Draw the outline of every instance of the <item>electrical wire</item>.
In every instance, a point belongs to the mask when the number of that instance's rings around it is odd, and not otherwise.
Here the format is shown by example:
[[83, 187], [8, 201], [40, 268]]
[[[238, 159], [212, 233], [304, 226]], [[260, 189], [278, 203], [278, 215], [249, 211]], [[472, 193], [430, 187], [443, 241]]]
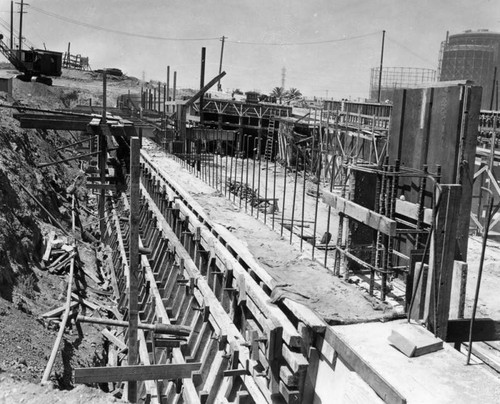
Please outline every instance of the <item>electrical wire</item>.
[[157, 40], [172, 41], [201, 41], [220, 40], [220, 37], [206, 38], [183, 38], [163, 37], [143, 34], [139, 34], [107, 28], [91, 24], [76, 20], [51, 12], [46, 11], [35, 6], [30, 6], [30, 9], [42, 14], [70, 23], [88, 28], [111, 33], [133, 37], [149, 39]]
[[427, 63], [430, 65], [435, 66], [435, 62], [431, 62], [431, 61], [413, 51], [409, 48], [400, 42], [388, 36], [386, 36], [386, 40], [387, 38], [390, 42], [394, 43], [404, 49], [409, 53]]
[[285, 42], [281, 43], [277, 42], [257, 42], [237, 41], [227, 40], [224, 42], [247, 45], [253, 45], [276, 46], [291, 46], [314, 45], [339, 42], [340, 42], [358, 39], [380, 34], [383, 31], [377, 31], [361, 35], [341, 38], [322, 40], [317, 41], [297, 42]]
[[[133, 37], [158, 40], [171, 41], [219, 41], [222, 37], [192, 38], [185, 38], [163, 37], [158, 36], [134, 33], [107, 28], [83, 22], [51, 12], [39, 8], [35, 6], [30, 6], [31, 9], [37, 12], [66, 22], [93, 29]], [[382, 31], [378, 31], [356, 36], [314, 41], [298, 42], [285, 42], [281, 43], [273, 42], [252, 42], [248, 41], [226, 40], [226, 42], [244, 45], [280, 46], [292, 46], [315, 45], [339, 42], [354, 40], [379, 34]]]

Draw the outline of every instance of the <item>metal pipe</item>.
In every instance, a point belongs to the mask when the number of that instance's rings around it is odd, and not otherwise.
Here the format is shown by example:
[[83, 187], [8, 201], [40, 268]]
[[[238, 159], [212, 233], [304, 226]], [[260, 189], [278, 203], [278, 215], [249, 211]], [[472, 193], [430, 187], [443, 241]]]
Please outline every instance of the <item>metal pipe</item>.
[[378, 89], [377, 102], [380, 103], [381, 91], [382, 77], [383, 63], [384, 51], [385, 35], [386, 31], [384, 30], [383, 29], [382, 36], [381, 56], [380, 62], [379, 75]]
[[466, 364], [469, 365], [472, 351], [472, 343], [473, 345], [472, 337], [475, 320], [482, 277], [484, 262], [485, 252], [486, 248], [489, 229], [492, 214], [494, 199], [492, 191], [486, 188], [481, 188], [489, 193], [489, 203], [483, 235], [481, 253], [480, 264], [478, 272], [477, 281], [471, 318], [469, 332], [468, 351]]
[[[153, 331], [159, 334], [166, 334], [182, 336], [189, 336], [192, 330], [191, 328], [183, 325], [174, 325], [162, 323], [149, 324], [143, 323], [138, 323], [138, 328], [140, 329]], [[81, 322], [111, 326], [128, 328], [129, 324], [128, 321], [114, 320], [105, 318], [82, 316], [84, 315], [77, 315], [77, 321]]]
[[[234, 150], [234, 141], [231, 146], [231, 150], [230, 167], [230, 185], [232, 185], [233, 187], [233, 192], [235, 190], [236, 180], [233, 180], [232, 173], [233, 175], [233, 168]], [[236, 193], [232, 192], [233, 194], [233, 201], [234, 203], [235, 194]], [[231, 200], [231, 195], [229, 195], [229, 200]], [[233, 184], [234, 181], [234, 185]]]
[[296, 161], [295, 173], [294, 188], [293, 195], [292, 212], [290, 230], [290, 243], [292, 243], [293, 231], [294, 220], [295, 212], [296, 192], [297, 186], [298, 174], [299, 166], [298, 168], [299, 154], [298, 150], [297, 148], [295, 163]]

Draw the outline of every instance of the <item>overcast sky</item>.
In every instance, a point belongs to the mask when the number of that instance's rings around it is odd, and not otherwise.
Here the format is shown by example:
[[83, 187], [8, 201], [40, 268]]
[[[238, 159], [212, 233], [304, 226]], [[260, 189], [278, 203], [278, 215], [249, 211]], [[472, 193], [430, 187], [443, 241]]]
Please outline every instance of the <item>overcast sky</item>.
[[[226, 36], [223, 67], [227, 74], [222, 83], [224, 89], [258, 90], [267, 93], [281, 84], [282, 68], [286, 68], [285, 88], [296, 87], [306, 95], [324, 97], [368, 97], [370, 69], [379, 65], [382, 30], [386, 30], [384, 66], [437, 68], [440, 43], [446, 38], [446, 30], [453, 34], [469, 29], [487, 29], [500, 33], [500, 6], [497, 0], [255, 0], [248, 1], [228, 0], [30, 0], [24, 16], [23, 35], [33, 46], [64, 52], [71, 41], [71, 52], [90, 57], [91, 68], [118, 67], [128, 74], [141, 78], [144, 71], [146, 79], [166, 81], [166, 66], [178, 71], [178, 87], [199, 87], [201, 46], [207, 48], [206, 82], [218, 73], [221, 43], [219, 37]], [[8, 36], [10, 0], [0, 0], [0, 29]], [[19, 14], [15, 14], [15, 24], [17, 32]], [[185, 39], [201, 39], [192, 42]]]

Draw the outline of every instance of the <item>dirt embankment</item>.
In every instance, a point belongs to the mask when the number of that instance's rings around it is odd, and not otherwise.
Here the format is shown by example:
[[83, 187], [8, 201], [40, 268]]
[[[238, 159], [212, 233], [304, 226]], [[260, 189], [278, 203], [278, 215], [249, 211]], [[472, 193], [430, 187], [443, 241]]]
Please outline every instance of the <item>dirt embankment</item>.
[[[38, 164], [66, 159], [79, 153], [72, 149], [55, 150], [76, 141], [77, 134], [64, 131], [22, 129], [14, 116], [18, 110], [5, 107], [19, 104], [30, 107], [48, 109], [68, 108], [74, 106], [89, 94], [93, 95], [92, 90], [83, 90], [70, 86], [48, 87], [38, 83], [25, 83], [14, 79], [14, 90], [12, 96], [0, 92], [0, 184], [0, 378], [0, 392], [5, 393], [8, 384], [19, 378], [31, 382], [40, 381], [56, 337], [58, 326], [41, 320], [40, 315], [64, 304], [67, 285], [66, 273], [52, 274], [41, 266], [41, 259], [44, 249], [44, 239], [52, 229], [59, 235], [63, 235], [58, 226], [70, 229], [71, 199], [66, 193], [66, 189], [78, 174], [79, 170], [76, 161], [37, 169]], [[98, 363], [105, 363], [102, 336], [97, 328], [85, 325], [79, 330], [74, 325], [67, 328], [52, 374], [52, 382], [58, 387], [67, 389], [72, 387], [72, 370], [76, 367], [92, 366]], [[95, 252], [91, 244], [79, 243], [79, 254], [84, 268], [88, 271], [95, 271]], [[0, 402], [20, 402], [14, 398], [0, 395]], [[92, 296], [94, 301], [105, 298]], [[15, 378], [5, 379], [5, 373]], [[50, 399], [44, 402], [57, 402]]]

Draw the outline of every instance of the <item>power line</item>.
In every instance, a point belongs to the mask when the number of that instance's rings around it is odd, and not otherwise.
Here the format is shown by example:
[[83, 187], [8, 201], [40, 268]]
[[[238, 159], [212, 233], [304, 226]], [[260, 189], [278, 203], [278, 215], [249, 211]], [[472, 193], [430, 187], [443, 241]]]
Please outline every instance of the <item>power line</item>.
[[[220, 37], [196, 38], [184, 38], [162, 37], [158, 36], [134, 33], [107, 28], [84, 22], [67, 17], [41, 9], [35, 6], [31, 6], [30, 9], [45, 15], [70, 23], [84, 27], [111, 33], [133, 37], [158, 40], [173, 41], [211, 41], [220, 40]], [[313, 45], [340, 42], [358, 39], [381, 33], [378, 31], [362, 35], [349, 37], [348, 37], [316, 41], [279, 43], [275, 42], [257, 42], [230, 40], [225, 41], [236, 44], [249, 45], [280, 46], [290, 46]]]
[[139, 34], [107, 28], [87, 23], [69, 18], [52, 12], [47, 11], [31, 5], [30, 9], [42, 14], [70, 23], [88, 28], [111, 33], [133, 37], [149, 39], [157, 40], [172, 41], [200, 41], [219, 40], [221, 37], [205, 38], [181, 38], [163, 37], [143, 34]]
[[435, 62], [431, 62], [431, 61], [413, 51], [409, 48], [403, 44], [398, 41], [387, 36], [386, 37], [387, 39], [392, 42], [404, 49], [409, 53], [427, 63], [433, 66], [437, 65], [436, 64]]
[[253, 45], [276, 46], [292, 46], [313, 45], [331, 43], [353, 40], [380, 34], [381, 31], [377, 31], [357, 36], [346, 37], [333, 39], [321, 40], [317, 41], [299, 42], [281, 42], [283, 43], [275, 42], [255, 42], [239, 41], [233, 40], [235, 41], [227, 40], [226, 42], [245, 45]]

